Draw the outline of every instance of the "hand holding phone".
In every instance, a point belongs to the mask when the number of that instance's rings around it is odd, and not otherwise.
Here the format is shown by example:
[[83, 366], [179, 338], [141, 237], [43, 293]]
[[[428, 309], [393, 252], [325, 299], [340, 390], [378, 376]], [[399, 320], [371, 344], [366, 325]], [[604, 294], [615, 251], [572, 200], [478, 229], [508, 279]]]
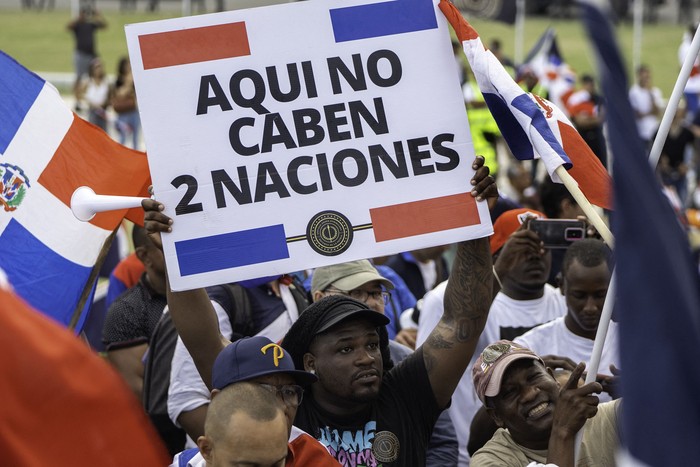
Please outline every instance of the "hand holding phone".
[[528, 225], [528, 229], [537, 233], [545, 248], [556, 249], [565, 249], [574, 242], [586, 238], [586, 226], [584, 221], [571, 219], [531, 219]]

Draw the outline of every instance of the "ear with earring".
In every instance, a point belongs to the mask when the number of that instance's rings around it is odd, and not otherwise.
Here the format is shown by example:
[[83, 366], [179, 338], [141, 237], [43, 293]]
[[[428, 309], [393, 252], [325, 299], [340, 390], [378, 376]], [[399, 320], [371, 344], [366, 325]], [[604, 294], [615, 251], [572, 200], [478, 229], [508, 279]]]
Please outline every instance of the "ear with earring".
[[317, 374], [316, 373], [314, 369], [311, 369], [307, 371], [313, 375]]

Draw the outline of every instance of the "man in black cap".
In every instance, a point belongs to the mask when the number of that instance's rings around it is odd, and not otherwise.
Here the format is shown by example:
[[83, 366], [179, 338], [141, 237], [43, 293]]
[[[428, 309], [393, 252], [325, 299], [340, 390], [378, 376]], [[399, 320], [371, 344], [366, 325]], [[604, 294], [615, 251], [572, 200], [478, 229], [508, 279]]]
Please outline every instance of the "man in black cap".
[[[385, 312], [385, 307], [390, 303], [391, 295], [394, 285], [391, 281], [381, 276], [376, 268], [367, 260], [359, 260], [316, 268], [313, 272], [310, 291], [315, 302], [326, 296], [339, 295], [349, 296], [361, 302], [374, 311], [386, 316], [391, 321], [390, 314]], [[443, 411], [436, 423], [426, 453], [426, 465], [432, 465], [446, 467], [457, 465], [459, 448], [454, 426], [448, 411]], [[385, 362], [383, 370], [387, 371], [410, 355], [414, 351], [399, 342], [398, 338], [403, 331], [397, 335], [396, 340], [389, 340], [390, 361]], [[392, 323], [386, 326], [388, 338], [392, 338], [388, 330]]]
[[[425, 449], [437, 417], [448, 405], [453, 392], [468, 364], [485, 323], [492, 295], [492, 266], [488, 238], [482, 238], [459, 243], [445, 298], [445, 312], [426, 342], [398, 366], [386, 372], [384, 362], [389, 360], [388, 341], [385, 326], [389, 319], [354, 299], [340, 295], [322, 298], [304, 311], [283, 340], [282, 346], [290, 352], [298, 369], [316, 373], [319, 377], [300, 407], [295, 424], [320, 440], [342, 465], [421, 466], [425, 464]], [[168, 290], [168, 301], [173, 320], [205, 381], [210, 385], [211, 377], [206, 374], [216, 356], [228, 342], [220, 336], [213, 312], [205, 312], [209, 302], [203, 289], [174, 293]], [[143, 200], [146, 228], [157, 242], [159, 233], [171, 231], [172, 220], [161, 211], [165, 208], [156, 200]], [[496, 186], [479, 156], [475, 161], [472, 195], [479, 201], [498, 196]]]

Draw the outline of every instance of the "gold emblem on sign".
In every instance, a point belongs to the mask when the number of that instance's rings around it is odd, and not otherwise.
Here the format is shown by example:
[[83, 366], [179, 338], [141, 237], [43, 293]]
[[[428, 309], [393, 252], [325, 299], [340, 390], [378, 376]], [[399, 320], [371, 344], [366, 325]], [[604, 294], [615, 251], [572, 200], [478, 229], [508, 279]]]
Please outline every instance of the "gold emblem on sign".
[[348, 249], [353, 239], [353, 227], [347, 218], [339, 212], [333, 211], [324, 211], [315, 215], [310, 221], [307, 227], [306, 238], [312, 249], [318, 253], [327, 256], [333, 256], [341, 254]]

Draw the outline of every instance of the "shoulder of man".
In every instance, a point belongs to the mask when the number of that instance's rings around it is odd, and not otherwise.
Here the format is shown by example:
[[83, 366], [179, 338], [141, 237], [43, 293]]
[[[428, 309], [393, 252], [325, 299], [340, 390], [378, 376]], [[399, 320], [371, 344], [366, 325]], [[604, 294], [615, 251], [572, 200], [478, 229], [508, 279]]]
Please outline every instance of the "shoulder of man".
[[120, 294], [115, 299], [110, 305], [108, 312], [114, 307], [116, 308], [123, 307], [137, 307], [144, 303], [145, 299], [148, 297], [148, 293], [142, 283], [139, 280], [136, 284], [126, 289]]
[[[523, 448], [513, 441], [506, 429], [501, 428], [496, 431], [491, 439], [481, 448], [475, 452], [470, 461], [470, 467], [519, 467], [528, 465], [532, 460], [524, 453]], [[542, 463], [546, 461], [546, 449], [543, 453]]]

